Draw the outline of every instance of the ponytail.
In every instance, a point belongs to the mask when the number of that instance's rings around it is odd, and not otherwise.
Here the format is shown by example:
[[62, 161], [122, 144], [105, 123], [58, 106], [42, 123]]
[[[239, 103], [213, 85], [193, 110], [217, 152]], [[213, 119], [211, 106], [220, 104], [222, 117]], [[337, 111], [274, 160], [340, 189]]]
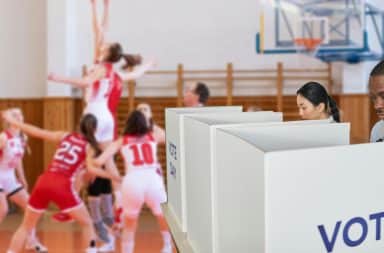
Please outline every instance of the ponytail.
[[127, 69], [137, 66], [135, 65], [140, 65], [142, 63], [142, 59], [141, 55], [125, 54], [123, 54], [122, 56], [123, 60], [124, 58], [125, 64], [122, 68], [124, 70], [129, 70]]
[[328, 95], [329, 106], [329, 110], [330, 114], [336, 122], [340, 122], [340, 114], [339, 110], [335, 101], [332, 97]]
[[115, 63], [119, 62], [123, 56], [123, 50], [120, 44], [118, 43], [112, 43], [109, 47], [109, 52], [107, 57], [105, 60], [106, 62]]
[[82, 117], [80, 124], [80, 130], [83, 135], [87, 141], [91, 146], [95, 152], [95, 156], [99, 156], [102, 152], [101, 150], [94, 134], [96, 130], [97, 126], [97, 120], [95, 116], [91, 114], [87, 114]]

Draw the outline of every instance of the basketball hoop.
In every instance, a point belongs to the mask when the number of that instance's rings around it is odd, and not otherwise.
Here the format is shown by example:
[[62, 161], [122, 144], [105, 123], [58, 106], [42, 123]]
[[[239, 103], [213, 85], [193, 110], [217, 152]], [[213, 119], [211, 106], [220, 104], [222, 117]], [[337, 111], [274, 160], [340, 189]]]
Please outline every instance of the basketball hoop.
[[293, 40], [296, 47], [297, 52], [300, 53], [304, 53], [313, 55], [316, 54], [317, 51], [323, 40], [319, 38], [297, 38]]

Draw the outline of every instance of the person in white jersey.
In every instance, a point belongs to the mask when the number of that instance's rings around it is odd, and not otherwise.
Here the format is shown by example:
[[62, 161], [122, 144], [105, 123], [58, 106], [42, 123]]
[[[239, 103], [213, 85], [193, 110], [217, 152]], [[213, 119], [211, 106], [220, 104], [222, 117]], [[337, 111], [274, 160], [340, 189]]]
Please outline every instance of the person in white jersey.
[[130, 114], [125, 126], [124, 135], [115, 141], [98, 157], [94, 160], [95, 166], [99, 166], [116, 153], [120, 151], [124, 159], [125, 174], [122, 184], [122, 198], [123, 216], [122, 214], [123, 226], [121, 250], [122, 253], [132, 253], [134, 248], [135, 234], [138, 218], [142, 207], [144, 203], [148, 206], [156, 217], [159, 225], [163, 240], [163, 244], [162, 253], [172, 253], [172, 246], [171, 237], [160, 204], [166, 202], [166, 193], [162, 177], [159, 172], [158, 168], [157, 151], [157, 143], [149, 126], [146, 117], [139, 111], [135, 111]]
[[[26, 149], [27, 139], [23, 132], [17, 127], [4, 123], [4, 131], [0, 133], [0, 223], [3, 221], [8, 212], [8, 204], [7, 199], [15, 203], [24, 210], [27, 206], [29, 198], [28, 189], [28, 184], [24, 174], [23, 162], [22, 160]], [[38, 252], [47, 252], [47, 248], [39, 242], [39, 241], [36, 237], [36, 231], [33, 230], [27, 241], [25, 248], [28, 250], [34, 250]], [[23, 115], [20, 109], [17, 108], [9, 109], [9, 113], [19, 120], [23, 122]]]

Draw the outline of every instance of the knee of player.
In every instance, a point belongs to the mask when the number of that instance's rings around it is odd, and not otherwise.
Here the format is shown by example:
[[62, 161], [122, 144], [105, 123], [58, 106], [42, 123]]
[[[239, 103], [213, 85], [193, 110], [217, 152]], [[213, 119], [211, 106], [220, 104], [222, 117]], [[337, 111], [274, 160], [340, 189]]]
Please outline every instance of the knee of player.
[[3, 220], [8, 213], [9, 210], [8, 205], [1, 205], [0, 208], [0, 222]]

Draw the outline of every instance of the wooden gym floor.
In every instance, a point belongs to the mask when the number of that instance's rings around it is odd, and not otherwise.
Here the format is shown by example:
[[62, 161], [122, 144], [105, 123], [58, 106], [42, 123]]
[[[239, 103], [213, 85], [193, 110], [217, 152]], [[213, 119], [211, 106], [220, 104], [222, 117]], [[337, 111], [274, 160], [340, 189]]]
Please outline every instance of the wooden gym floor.
[[[48, 248], [50, 253], [84, 253], [83, 243], [81, 239], [81, 232], [79, 226], [75, 223], [58, 223], [50, 220], [51, 213], [47, 213], [41, 220], [37, 230], [39, 238]], [[136, 236], [136, 240], [135, 253], [160, 253], [162, 245], [162, 241], [156, 220], [148, 211], [144, 211], [140, 218], [138, 230]], [[9, 214], [0, 226], [0, 252], [6, 252], [9, 243], [14, 231], [20, 223], [23, 215], [19, 212]], [[116, 253], [120, 253], [120, 241], [119, 238], [116, 242]], [[176, 249], [174, 249], [174, 253], [177, 253]], [[23, 251], [27, 253], [32, 251]]]

